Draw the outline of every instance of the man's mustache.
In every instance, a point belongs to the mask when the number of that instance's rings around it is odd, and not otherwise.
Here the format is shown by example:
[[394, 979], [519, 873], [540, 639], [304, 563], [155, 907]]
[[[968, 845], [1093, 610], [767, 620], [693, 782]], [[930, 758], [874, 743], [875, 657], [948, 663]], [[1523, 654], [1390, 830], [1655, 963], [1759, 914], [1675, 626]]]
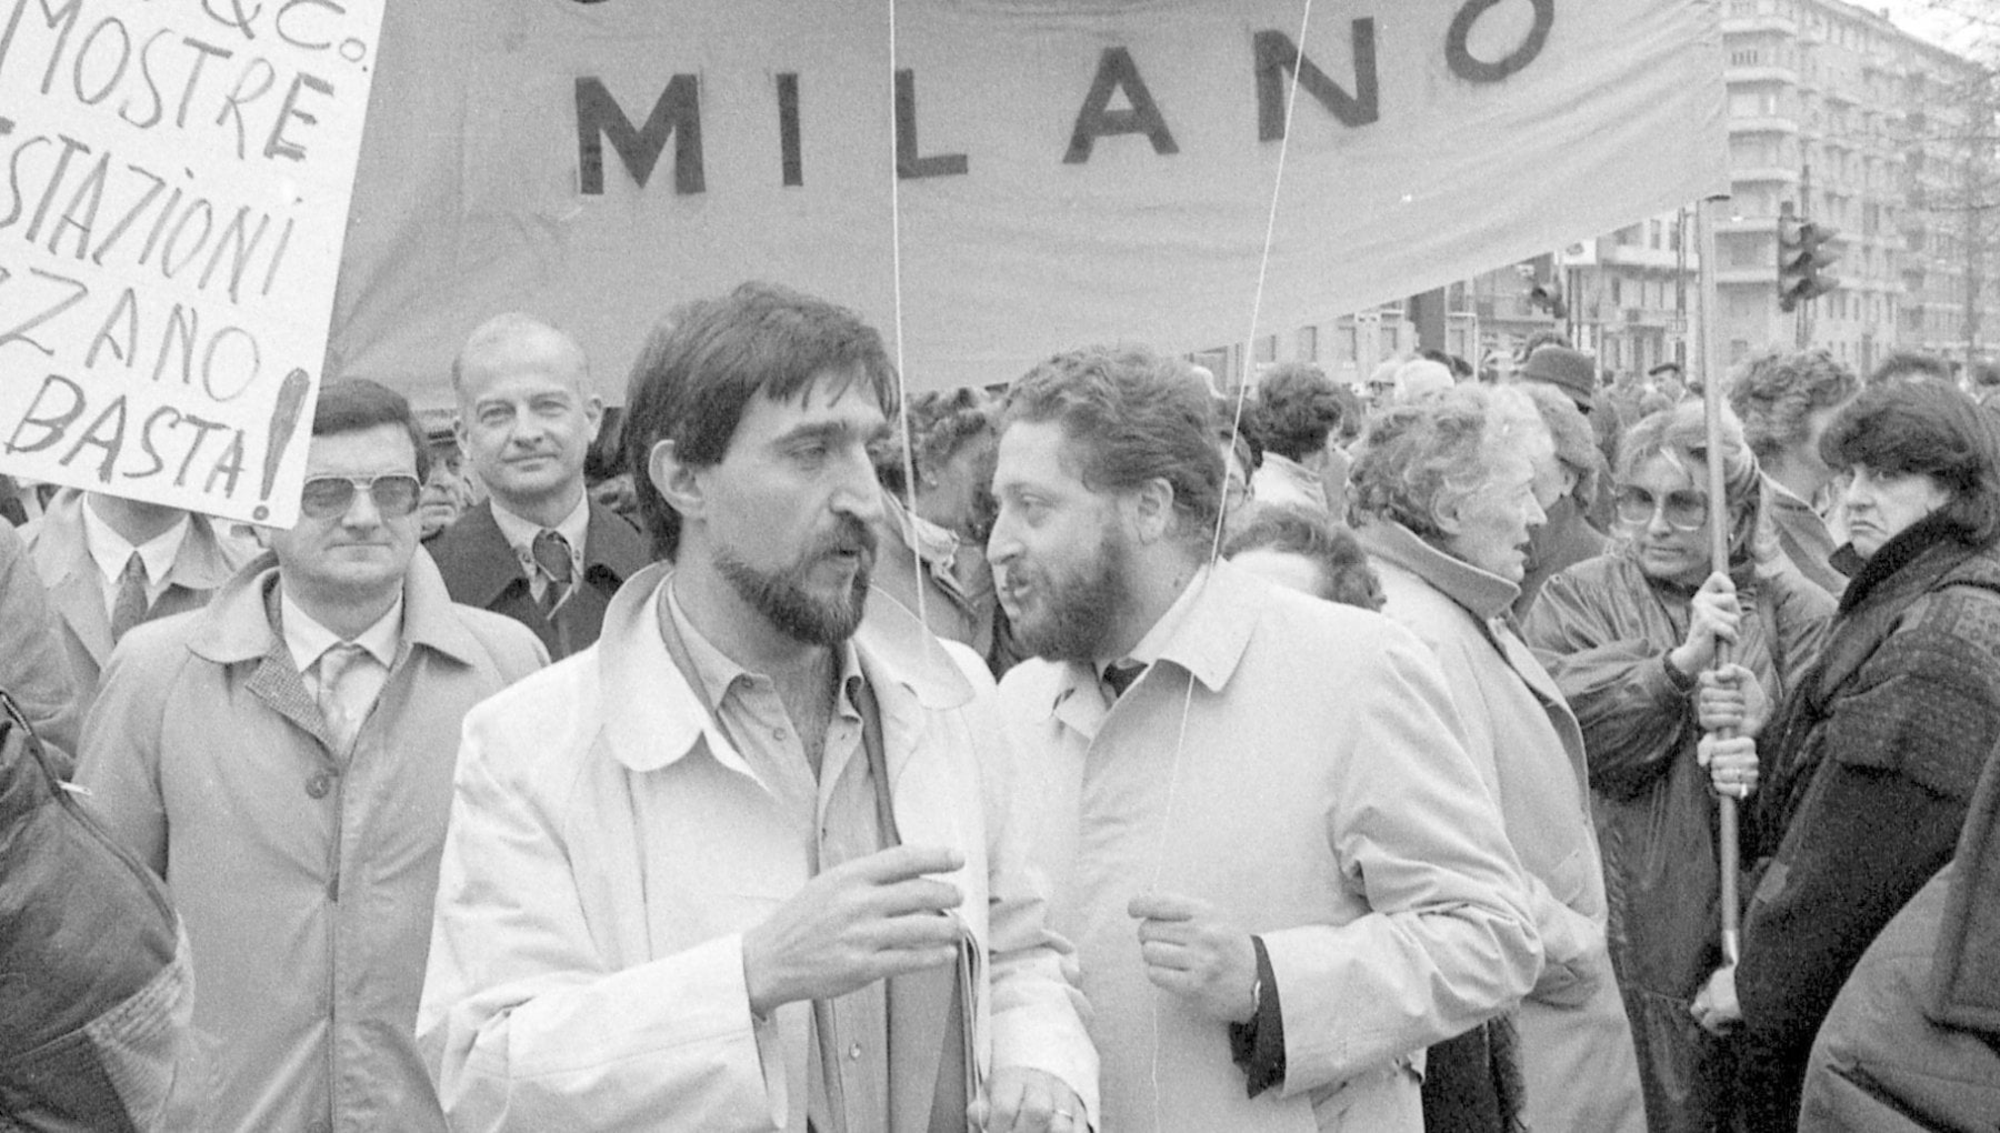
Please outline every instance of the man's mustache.
[[875, 532], [866, 524], [852, 516], [843, 516], [834, 530], [816, 542], [809, 557], [815, 558], [837, 554], [856, 554], [871, 564], [876, 555], [878, 542]]

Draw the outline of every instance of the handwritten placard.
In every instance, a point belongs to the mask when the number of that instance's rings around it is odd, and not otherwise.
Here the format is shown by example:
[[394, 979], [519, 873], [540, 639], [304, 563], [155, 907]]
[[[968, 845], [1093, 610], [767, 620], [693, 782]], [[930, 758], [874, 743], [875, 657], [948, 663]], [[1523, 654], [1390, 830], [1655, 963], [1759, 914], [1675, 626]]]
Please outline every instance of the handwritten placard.
[[317, 388], [382, 16], [382, 0], [0, 0], [0, 370], [0, 471], [280, 527], [296, 520], [312, 400]]

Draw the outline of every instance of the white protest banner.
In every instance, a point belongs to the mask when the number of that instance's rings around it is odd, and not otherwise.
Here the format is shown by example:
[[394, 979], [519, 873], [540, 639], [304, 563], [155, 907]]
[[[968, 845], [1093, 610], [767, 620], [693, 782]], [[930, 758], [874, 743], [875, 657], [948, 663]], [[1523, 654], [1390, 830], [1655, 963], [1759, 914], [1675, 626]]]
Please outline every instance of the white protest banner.
[[382, 15], [379, 0], [0, 0], [0, 162], [7, 170], [0, 196], [0, 471], [280, 527], [296, 520], [312, 404], [325, 354], [329, 315]]
[[790, 0], [428, 0], [391, 10], [337, 308], [334, 352], [347, 372], [383, 378], [430, 405], [449, 403], [446, 369], [467, 332], [493, 312], [522, 308], [576, 332], [612, 397], [646, 330], [675, 303], [765, 277], [853, 306], [900, 344], [912, 387], [1004, 382], [1047, 353], [1092, 341], [1139, 340], [1179, 352], [1247, 339], [1287, 329], [1394, 299], [1597, 234], [1728, 187], [1719, 0], [882, 0], [800, 3]]

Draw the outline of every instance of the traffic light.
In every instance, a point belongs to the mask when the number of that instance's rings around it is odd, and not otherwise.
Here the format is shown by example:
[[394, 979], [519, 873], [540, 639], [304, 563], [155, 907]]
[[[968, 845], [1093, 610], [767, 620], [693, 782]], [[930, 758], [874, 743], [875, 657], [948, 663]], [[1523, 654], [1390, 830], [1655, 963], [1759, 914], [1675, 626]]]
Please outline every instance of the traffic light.
[[1560, 289], [1555, 283], [1537, 283], [1528, 294], [1528, 299], [1531, 306], [1546, 309], [1555, 320], [1564, 321], [1568, 316], [1568, 309]]
[[1777, 224], [1778, 248], [1778, 290], [1781, 311], [1793, 312], [1800, 303], [1812, 300], [1837, 288], [1840, 281], [1823, 270], [1838, 261], [1838, 254], [1825, 246], [1839, 238], [1837, 230], [1797, 217], [1790, 202], [1782, 205]]

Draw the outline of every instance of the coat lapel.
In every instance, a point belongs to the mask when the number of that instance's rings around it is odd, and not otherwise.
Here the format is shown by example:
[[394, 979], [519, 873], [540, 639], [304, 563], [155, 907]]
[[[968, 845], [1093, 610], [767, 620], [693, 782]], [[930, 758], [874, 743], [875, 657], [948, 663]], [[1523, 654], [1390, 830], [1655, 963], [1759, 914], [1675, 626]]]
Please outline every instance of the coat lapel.
[[437, 541], [432, 553], [449, 584], [453, 600], [483, 609], [490, 609], [514, 583], [526, 584], [516, 553], [506, 539], [493, 515], [490, 499], [474, 506]]

